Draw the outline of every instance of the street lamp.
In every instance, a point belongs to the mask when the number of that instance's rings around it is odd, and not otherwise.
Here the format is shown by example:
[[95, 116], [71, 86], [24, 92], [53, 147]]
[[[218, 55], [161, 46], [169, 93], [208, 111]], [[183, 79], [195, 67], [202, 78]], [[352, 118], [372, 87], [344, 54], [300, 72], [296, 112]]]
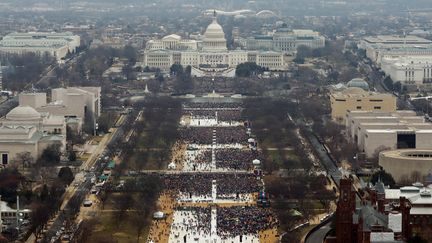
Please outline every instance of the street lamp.
[[19, 198], [20, 189], [17, 189], [17, 194], [16, 211], [16, 228], [18, 232], [18, 236], [20, 233], [21, 219], [20, 207], [20, 203]]

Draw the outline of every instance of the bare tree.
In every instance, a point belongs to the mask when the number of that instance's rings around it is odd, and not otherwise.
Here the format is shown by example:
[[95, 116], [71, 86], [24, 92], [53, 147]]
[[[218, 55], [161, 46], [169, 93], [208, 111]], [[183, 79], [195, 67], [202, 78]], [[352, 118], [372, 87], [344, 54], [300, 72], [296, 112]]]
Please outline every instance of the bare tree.
[[379, 154], [384, 151], [390, 150], [392, 148], [383, 145], [381, 146], [379, 146], [374, 152], [372, 156], [371, 160], [378, 161], [379, 157]]
[[126, 215], [127, 210], [131, 208], [133, 206], [134, 202], [134, 200], [131, 194], [127, 193], [126, 194], [122, 194], [116, 197], [115, 200], [115, 205], [116, 211], [113, 213], [114, 219], [116, 223], [117, 228], [118, 228], [124, 219]]
[[413, 181], [411, 182], [420, 182], [422, 181], [422, 177], [420, 172], [418, 171], [413, 171], [411, 174], [411, 178], [409, 178]]
[[94, 219], [84, 219], [79, 227], [77, 234], [77, 242], [87, 242], [90, 237], [92, 234], [93, 230], [97, 223], [98, 223], [96, 219], [92, 218]]
[[21, 165], [23, 169], [33, 164], [34, 164], [35, 160], [33, 156], [32, 156], [30, 152], [21, 152], [16, 155], [14, 160], [16, 164], [19, 167]]

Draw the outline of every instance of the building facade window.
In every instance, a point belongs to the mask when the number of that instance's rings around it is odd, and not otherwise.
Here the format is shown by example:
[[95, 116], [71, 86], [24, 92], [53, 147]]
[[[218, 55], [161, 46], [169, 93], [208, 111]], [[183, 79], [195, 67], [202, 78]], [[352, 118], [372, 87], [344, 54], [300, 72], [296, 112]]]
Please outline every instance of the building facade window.
[[2, 165], [7, 165], [8, 163], [8, 154], [3, 153], [2, 156]]

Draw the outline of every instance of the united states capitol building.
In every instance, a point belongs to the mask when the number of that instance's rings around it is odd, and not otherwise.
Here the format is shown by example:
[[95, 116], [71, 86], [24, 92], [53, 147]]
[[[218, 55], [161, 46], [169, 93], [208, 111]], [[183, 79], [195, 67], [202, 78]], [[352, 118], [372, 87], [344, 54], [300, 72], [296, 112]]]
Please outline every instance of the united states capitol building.
[[288, 61], [284, 53], [276, 51], [242, 50], [228, 50], [224, 30], [218, 22], [215, 14], [212, 22], [207, 28], [202, 39], [198, 40], [184, 39], [177, 35], [169, 35], [161, 39], [147, 41], [144, 53], [144, 58], [143, 63], [144, 67], [157, 68], [167, 72], [173, 64], [179, 64], [185, 67], [192, 66], [192, 76], [201, 77], [212, 77], [217, 76], [230, 77], [234, 77], [237, 65], [247, 62], [253, 62], [272, 71], [282, 71], [288, 69]]

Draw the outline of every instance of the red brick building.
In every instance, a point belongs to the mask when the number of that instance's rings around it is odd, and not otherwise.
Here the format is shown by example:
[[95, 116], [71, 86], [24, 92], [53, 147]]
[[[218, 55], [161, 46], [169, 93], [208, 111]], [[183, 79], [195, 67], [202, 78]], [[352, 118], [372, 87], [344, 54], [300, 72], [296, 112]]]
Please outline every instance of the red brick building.
[[386, 202], [385, 195], [385, 186], [381, 183], [377, 183], [377, 186], [368, 189], [363, 198], [360, 198], [353, 189], [351, 179], [341, 179], [340, 184], [340, 195], [335, 216], [335, 233], [325, 239], [325, 243], [370, 243], [381, 242], [392, 243], [403, 242], [411, 235], [410, 218], [410, 211], [411, 207], [409, 201], [404, 198], [400, 198], [400, 203], [397, 205], [390, 205]]

